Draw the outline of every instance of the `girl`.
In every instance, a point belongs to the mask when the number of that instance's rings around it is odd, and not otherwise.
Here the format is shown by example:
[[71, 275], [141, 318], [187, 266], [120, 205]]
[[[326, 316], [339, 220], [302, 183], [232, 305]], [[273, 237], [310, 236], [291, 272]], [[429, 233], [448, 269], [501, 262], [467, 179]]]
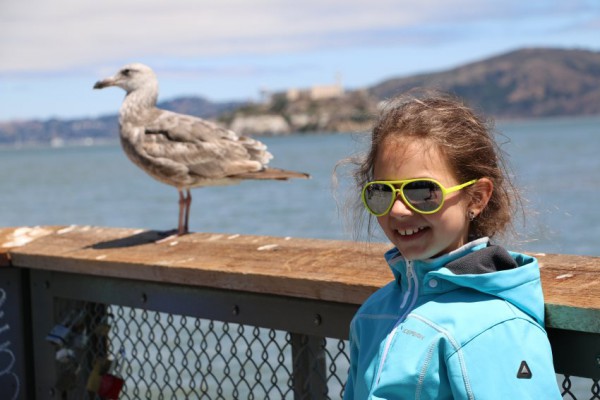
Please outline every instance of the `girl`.
[[491, 243], [489, 238], [503, 233], [509, 228], [518, 196], [510, 181], [497, 146], [485, 123], [460, 101], [444, 94], [430, 92], [418, 97], [407, 95], [388, 103], [374, 129], [369, 153], [359, 163], [355, 175], [365, 209], [376, 218], [380, 227], [395, 247], [384, 255], [396, 279], [372, 295], [357, 312], [351, 324], [350, 337], [351, 364], [344, 399], [560, 399], [549, 343], [544, 328], [544, 305], [537, 261], [533, 257], [508, 251]]

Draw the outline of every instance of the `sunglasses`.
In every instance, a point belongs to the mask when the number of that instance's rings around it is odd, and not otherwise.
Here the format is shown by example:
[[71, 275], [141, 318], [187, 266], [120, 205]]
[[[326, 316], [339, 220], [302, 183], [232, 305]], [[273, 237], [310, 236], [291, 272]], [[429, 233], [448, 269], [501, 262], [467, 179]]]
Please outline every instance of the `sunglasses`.
[[399, 192], [402, 199], [407, 206], [414, 211], [421, 214], [432, 214], [438, 212], [443, 206], [446, 195], [453, 192], [460, 190], [477, 182], [477, 179], [462, 184], [447, 188], [437, 181], [429, 178], [419, 178], [415, 179], [392, 181], [376, 181], [368, 182], [364, 187], [362, 191], [362, 200], [368, 211], [375, 216], [379, 217], [388, 213], [391, 209], [396, 200]]

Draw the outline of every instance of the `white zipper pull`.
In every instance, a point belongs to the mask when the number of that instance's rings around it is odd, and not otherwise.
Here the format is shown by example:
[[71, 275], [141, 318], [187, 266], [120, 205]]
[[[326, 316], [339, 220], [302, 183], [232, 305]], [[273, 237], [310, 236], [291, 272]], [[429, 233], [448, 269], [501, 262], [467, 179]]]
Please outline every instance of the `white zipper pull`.
[[407, 289], [407, 290], [404, 295], [402, 303], [400, 307], [401, 310], [405, 307], [407, 303], [413, 288], [413, 276], [414, 274], [412, 265], [411, 261], [407, 260], [406, 269]]
[[417, 275], [414, 271], [413, 265], [409, 261], [410, 274], [414, 283], [413, 288], [413, 292], [411, 305], [409, 307], [409, 311], [413, 309], [416, 303], [416, 301], [419, 295], [419, 279]]

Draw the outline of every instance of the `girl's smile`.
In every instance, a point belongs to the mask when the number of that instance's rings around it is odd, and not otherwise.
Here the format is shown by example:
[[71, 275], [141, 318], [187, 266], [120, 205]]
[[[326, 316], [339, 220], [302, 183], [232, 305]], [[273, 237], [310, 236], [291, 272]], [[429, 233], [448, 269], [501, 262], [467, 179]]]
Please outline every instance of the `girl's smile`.
[[[388, 238], [400, 251], [406, 259], [427, 259], [456, 249], [467, 243], [469, 227], [469, 221], [467, 217], [468, 199], [463, 190], [449, 195], [440, 211], [433, 214], [426, 215], [415, 212], [405, 204], [399, 196], [388, 213], [378, 218], [378, 222]], [[450, 187], [459, 184], [442, 153], [428, 142], [423, 140], [403, 141], [388, 137], [381, 146], [374, 165], [374, 180], [395, 180], [417, 178], [434, 178], [445, 186]]]

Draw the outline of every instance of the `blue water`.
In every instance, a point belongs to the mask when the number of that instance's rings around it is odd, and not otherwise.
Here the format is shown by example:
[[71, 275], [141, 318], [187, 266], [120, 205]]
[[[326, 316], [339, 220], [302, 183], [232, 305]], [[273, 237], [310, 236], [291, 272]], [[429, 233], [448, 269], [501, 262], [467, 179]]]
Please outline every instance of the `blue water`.
[[[151, 179], [127, 160], [117, 143], [111, 145], [84, 147], [0, 149], [0, 226], [71, 225], [91, 225], [165, 230], [176, 228], [178, 207], [176, 190]], [[600, 209], [594, 205], [600, 194], [600, 117], [570, 119], [549, 119], [499, 123], [497, 128], [511, 141], [503, 147], [508, 152], [516, 180], [527, 200], [526, 225], [517, 229], [521, 234], [513, 244], [517, 249], [537, 252], [599, 255], [598, 242], [600, 235]], [[273, 166], [307, 172], [312, 175], [312, 179], [287, 182], [247, 182], [234, 186], [194, 189], [190, 224], [193, 231], [339, 239], [353, 239], [349, 231], [344, 228], [333, 196], [331, 178], [336, 161], [364, 148], [364, 140], [355, 134], [310, 134], [285, 137], [262, 138], [274, 155]]]

